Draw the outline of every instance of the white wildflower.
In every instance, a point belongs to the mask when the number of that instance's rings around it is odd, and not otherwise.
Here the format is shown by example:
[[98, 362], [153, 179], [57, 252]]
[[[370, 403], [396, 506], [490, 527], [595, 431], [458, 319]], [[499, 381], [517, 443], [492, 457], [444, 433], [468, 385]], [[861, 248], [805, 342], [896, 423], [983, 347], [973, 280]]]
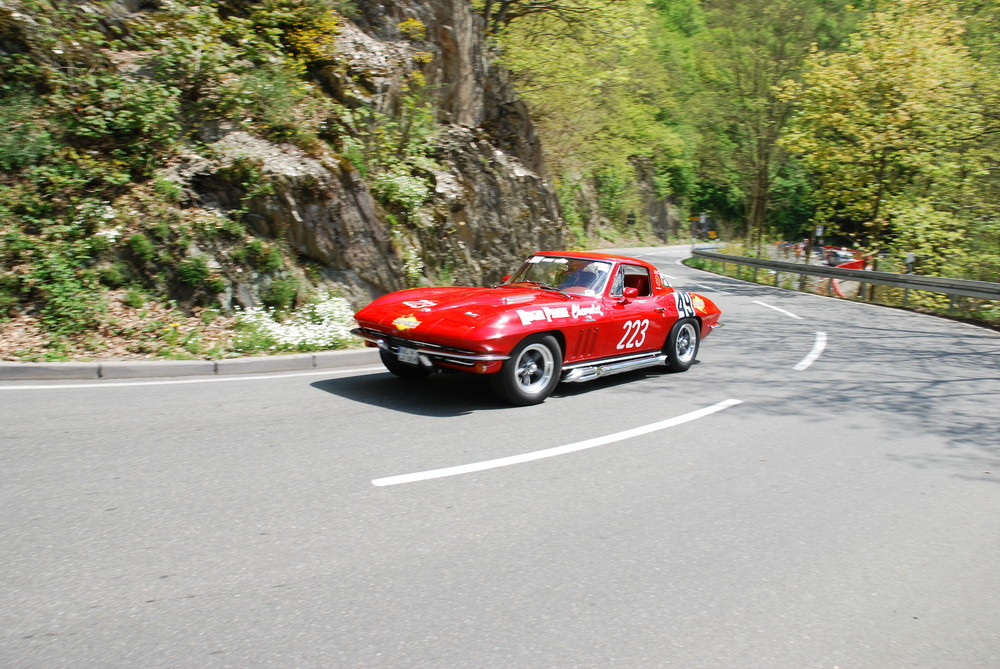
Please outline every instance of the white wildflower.
[[257, 307], [244, 310], [239, 316], [240, 322], [248, 326], [257, 334], [273, 342], [270, 348], [284, 351], [307, 350], [318, 350], [342, 347], [352, 339], [350, 331], [354, 324], [353, 311], [347, 300], [337, 297], [329, 297], [321, 301], [307, 305], [292, 312], [286, 319], [278, 320], [273, 310]]
[[121, 235], [124, 226], [119, 226], [115, 228], [99, 230], [95, 234], [95, 236], [101, 237], [107, 240], [108, 242], [113, 244]]

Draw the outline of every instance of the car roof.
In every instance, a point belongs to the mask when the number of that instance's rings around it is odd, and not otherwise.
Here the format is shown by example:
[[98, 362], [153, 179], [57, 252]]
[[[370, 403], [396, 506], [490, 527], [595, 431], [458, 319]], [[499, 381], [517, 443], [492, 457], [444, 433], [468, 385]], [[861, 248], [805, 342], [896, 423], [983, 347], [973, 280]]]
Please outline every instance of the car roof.
[[614, 262], [635, 263], [652, 268], [652, 265], [644, 261], [634, 258], [628, 256], [586, 251], [569, 251], [550, 250], [546, 251], [539, 251], [530, 255], [549, 255], [585, 259], [602, 260]]

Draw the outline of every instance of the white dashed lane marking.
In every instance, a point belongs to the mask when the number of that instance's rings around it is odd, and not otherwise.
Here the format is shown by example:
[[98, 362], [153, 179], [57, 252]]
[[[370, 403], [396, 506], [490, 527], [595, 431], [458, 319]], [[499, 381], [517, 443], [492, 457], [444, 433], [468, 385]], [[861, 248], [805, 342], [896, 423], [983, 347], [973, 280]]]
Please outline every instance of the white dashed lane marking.
[[799, 320], [804, 320], [799, 316], [782, 308], [759, 301], [753, 300], [754, 303], [774, 310], [792, 318]]
[[818, 359], [826, 347], [827, 337], [826, 332], [816, 332], [814, 344], [811, 350], [799, 363], [795, 365], [793, 369], [797, 371], [802, 371], [806, 369]]

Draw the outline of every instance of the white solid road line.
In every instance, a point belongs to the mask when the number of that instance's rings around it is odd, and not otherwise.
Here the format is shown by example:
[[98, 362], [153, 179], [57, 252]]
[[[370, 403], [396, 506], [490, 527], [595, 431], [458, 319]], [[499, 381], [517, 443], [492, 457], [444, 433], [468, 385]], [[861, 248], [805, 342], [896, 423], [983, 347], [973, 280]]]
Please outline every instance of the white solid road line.
[[600, 437], [548, 449], [469, 464], [449, 467], [408, 474], [391, 476], [372, 480], [373, 485], [380, 487], [453, 476], [519, 464], [557, 456], [609, 444], [671, 427], [704, 417], [741, 403], [739, 399], [728, 399], [714, 405], [655, 423]]
[[224, 376], [195, 377], [182, 379], [116, 382], [112, 381], [70, 384], [34, 385], [18, 385], [0, 386], [0, 391], [7, 390], [39, 390], [84, 389], [171, 385], [279, 379], [309, 376], [331, 376], [378, 371], [386, 371], [382, 365], [373, 366], [369, 365], [340, 368], [330, 368], [308, 372], [281, 373], [277, 372], [264, 375], [242, 375], [236, 374]]
[[812, 349], [799, 363], [795, 365], [793, 369], [797, 371], [805, 370], [817, 360], [824, 350], [827, 342], [827, 336], [825, 332], [816, 332], [814, 344]]
[[774, 310], [786, 315], [794, 319], [803, 320], [802, 317], [776, 306], [768, 304], [764, 302], [754, 300], [753, 303], [763, 306], [767, 307]]

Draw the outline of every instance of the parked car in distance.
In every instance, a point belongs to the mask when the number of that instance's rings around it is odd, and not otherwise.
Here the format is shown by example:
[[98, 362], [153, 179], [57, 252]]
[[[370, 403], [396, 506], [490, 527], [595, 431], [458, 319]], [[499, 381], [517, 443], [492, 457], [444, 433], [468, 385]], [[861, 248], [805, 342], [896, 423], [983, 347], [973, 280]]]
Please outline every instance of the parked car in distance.
[[352, 332], [379, 350], [382, 362], [396, 376], [413, 380], [436, 372], [455, 371], [488, 375], [497, 395], [514, 405], [529, 405], [545, 401], [559, 382], [579, 382], [656, 365], [675, 372], [686, 371], [695, 360], [701, 340], [719, 325], [720, 309], [706, 297], [672, 288], [653, 265], [635, 258], [598, 253], [552, 251], [533, 254], [500, 284], [492, 287], [439, 287], [402, 290], [380, 297], [355, 313], [358, 327]]
[[838, 266], [845, 263], [856, 261], [855, 255], [849, 251], [844, 249], [828, 249], [826, 255], [827, 263], [832, 266]]

